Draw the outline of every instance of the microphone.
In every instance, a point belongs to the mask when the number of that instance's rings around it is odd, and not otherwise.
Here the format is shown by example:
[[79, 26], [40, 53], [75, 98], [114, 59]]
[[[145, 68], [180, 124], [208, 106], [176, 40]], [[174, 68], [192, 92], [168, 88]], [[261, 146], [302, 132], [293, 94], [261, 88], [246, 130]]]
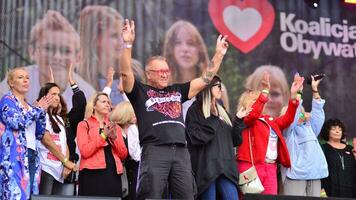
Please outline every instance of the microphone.
[[[316, 81], [321, 79], [325, 77], [325, 74], [319, 74], [315, 75], [312, 76], [314, 76], [314, 80]], [[311, 85], [312, 81], [312, 79], [313, 78], [309, 77], [306, 79], [306, 83], [309, 85]]]

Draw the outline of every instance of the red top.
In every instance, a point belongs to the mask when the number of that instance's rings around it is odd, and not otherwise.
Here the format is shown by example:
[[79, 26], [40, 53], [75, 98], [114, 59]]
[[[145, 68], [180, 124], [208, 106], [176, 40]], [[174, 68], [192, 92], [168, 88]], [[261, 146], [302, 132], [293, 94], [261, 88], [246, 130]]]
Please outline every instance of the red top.
[[[270, 127], [274, 130], [278, 137], [277, 151], [278, 153], [277, 162], [281, 163], [285, 167], [289, 168], [291, 165], [289, 154], [284, 138], [282, 134], [283, 129], [288, 128], [293, 121], [299, 102], [298, 100], [290, 100], [289, 103], [288, 108], [285, 114], [277, 118], [275, 118], [265, 115], [261, 115], [265, 104], [268, 100], [268, 98], [262, 94], [261, 94], [253, 105], [252, 108], [253, 108], [249, 115], [244, 118], [244, 123], [246, 124], [247, 128], [244, 129], [242, 133], [242, 143], [238, 149], [237, 160], [242, 161], [251, 162], [250, 152], [249, 147], [249, 137], [248, 133], [250, 129], [250, 133], [252, 142], [252, 151], [254, 163], [264, 163], [267, 151], [267, 147], [270, 135]], [[258, 118], [264, 118], [262, 120]]]
[[[81, 170], [86, 168], [89, 169], [105, 169], [106, 167], [104, 148], [110, 140], [104, 140], [102, 136], [99, 133], [100, 126], [99, 121], [93, 116], [86, 120], [88, 123], [82, 121], [78, 124], [77, 133], [77, 140], [78, 146], [81, 156], [80, 164], [79, 169]], [[120, 128], [118, 126], [117, 133], [117, 137], [115, 141], [111, 142], [113, 156], [115, 160], [118, 175], [123, 173], [123, 166], [121, 160], [124, 160], [127, 156], [128, 152], [125, 145]], [[107, 125], [109, 122], [108, 117], [104, 121]], [[89, 124], [89, 129], [87, 128]]]

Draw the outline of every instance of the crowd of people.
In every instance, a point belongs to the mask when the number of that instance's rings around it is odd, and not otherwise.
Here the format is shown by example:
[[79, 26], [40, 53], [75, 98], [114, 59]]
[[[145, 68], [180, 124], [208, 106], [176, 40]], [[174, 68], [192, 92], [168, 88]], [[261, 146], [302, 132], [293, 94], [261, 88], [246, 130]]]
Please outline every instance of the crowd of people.
[[[144, 65], [132, 58], [132, 49], [136, 38], [134, 21], [126, 20], [112, 7], [95, 5], [85, 7], [80, 13], [79, 33], [59, 12], [51, 10], [32, 28], [28, 52], [35, 64], [27, 67], [16, 67], [9, 71], [5, 80], [0, 83], [1, 92], [0, 109], [0, 199], [28, 199], [33, 195], [74, 195], [117, 197], [131, 199], [243, 199], [243, 194], [240, 190], [241, 174], [254, 167], [263, 187], [262, 194], [275, 194], [306, 196], [356, 197], [356, 164], [354, 148], [345, 142], [346, 134], [345, 126], [338, 118], [325, 120], [323, 107], [326, 102], [319, 93], [319, 84], [323, 81], [312, 76], [304, 78], [296, 73], [289, 88], [284, 72], [277, 66], [266, 65], [258, 67], [246, 80], [245, 90], [238, 100], [236, 112], [230, 112], [227, 91], [222, 79], [217, 74], [228, 48], [227, 35], [217, 37], [214, 55], [210, 59], [204, 42], [196, 27], [188, 21], [178, 20], [167, 31], [163, 47], [163, 56], [151, 56]], [[311, 78], [312, 109], [307, 113], [303, 107], [303, 91], [305, 78]], [[325, 144], [320, 145], [318, 138], [324, 139]]]

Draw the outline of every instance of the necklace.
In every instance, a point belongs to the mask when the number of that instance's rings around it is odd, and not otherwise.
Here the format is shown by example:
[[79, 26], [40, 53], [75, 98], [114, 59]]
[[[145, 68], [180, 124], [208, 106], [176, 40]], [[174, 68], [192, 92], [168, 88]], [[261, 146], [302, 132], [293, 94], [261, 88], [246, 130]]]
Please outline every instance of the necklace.
[[[342, 151], [341, 154], [338, 152], [338, 150], [333, 147], [332, 148], [338, 155], [341, 162], [342, 170], [346, 169], [345, 168], [344, 161], [344, 156]], [[341, 148], [340, 150], [342, 150]]]

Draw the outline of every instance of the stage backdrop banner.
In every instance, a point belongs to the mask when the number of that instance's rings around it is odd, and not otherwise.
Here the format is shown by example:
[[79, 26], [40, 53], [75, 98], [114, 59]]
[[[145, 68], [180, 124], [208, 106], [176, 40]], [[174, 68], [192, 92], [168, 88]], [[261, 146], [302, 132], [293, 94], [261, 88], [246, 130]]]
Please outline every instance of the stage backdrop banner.
[[[219, 73], [227, 89], [230, 104], [229, 109], [231, 113], [235, 113], [238, 98], [244, 90], [245, 79], [260, 65], [274, 65], [280, 67], [285, 74], [290, 85], [296, 72], [307, 78], [312, 74], [326, 74], [320, 86], [320, 94], [326, 101], [325, 107], [326, 119], [337, 117], [346, 123], [348, 137], [356, 136], [355, 110], [356, 106], [356, 92], [355, 88], [356, 70], [356, 8], [336, 0], [322, 0], [317, 8], [311, 8], [307, 1], [297, 0], [146, 0], [77, 0], [73, 1], [61, 0], [30, 0], [26, 1], [2, 0], [0, 4], [1, 11], [0, 20], [0, 80], [4, 79], [8, 70], [14, 67], [26, 65], [36, 80], [31, 80], [41, 84], [48, 79], [48, 66], [55, 68], [55, 82], [66, 82], [66, 70], [60, 70], [72, 62], [75, 66], [75, 76], [89, 96], [93, 90], [102, 90], [105, 84], [106, 72], [109, 67], [114, 67], [115, 72], [119, 71], [119, 53], [122, 49], [122, 40], [120, 34], [122, 18], [135, 19], [136, 38], [133, 48], [133, 57], [144, 67], [146, 59], [153, 55], [165, 54], [170, 65], [183, 65], [194, 61], [194, 56], [183, 53], [182, 61], [175, 60], [174, 55], [180, 48], [187, 52], [194, 45], [200, 57], [196, 60], [201, 61], [193, 75], [197, 77], [204, 62], [202, 62], [205, 52], [211, 58], [214, 53], [216, 39], [219, 34], [227, 35], [230, 46]], [[56, 16], [53, 12], [61, 14], [68, 24], [64, 23], [64, 34], [59, 33], [63, 28], [57, 27], [49, 35], [50, 27], [42, 31], [33, 27], [47, 16]], [[182, 33], [173, 28], [182, 19], [192, 24], [200, 34], [190, 41], [185, 41]], [[305, 83], [303, 96], [305, 109], [310, 112], [312, 95], [310, 86]], [[175, 70], [173, 80], [177, 82], [186, 80], [184, 76], [187, 68]], [[0, 87], [2, 96], [6, 91], [6, 81], [2, 81]], [[98, 11], [98, 5], [107, 7], [112, 9]], [[199, 42], [200, 36], [206, 47], [206, 51]], [[62, 21], [57, 16], [52, 19]], [[94, 12], [103, 12], [94, 16]], [[66, 85], [61, 86], [64, 92]], [[192, 28], [184, 28], [189, 32]], [[31, 86], [32, 91], [38, 89]], [[78, 42], [80, 36], [83, 42]], [[74, 28], [75, 35], [70, 27]], [[114, 79], [119, 78], [115, 74]]]

